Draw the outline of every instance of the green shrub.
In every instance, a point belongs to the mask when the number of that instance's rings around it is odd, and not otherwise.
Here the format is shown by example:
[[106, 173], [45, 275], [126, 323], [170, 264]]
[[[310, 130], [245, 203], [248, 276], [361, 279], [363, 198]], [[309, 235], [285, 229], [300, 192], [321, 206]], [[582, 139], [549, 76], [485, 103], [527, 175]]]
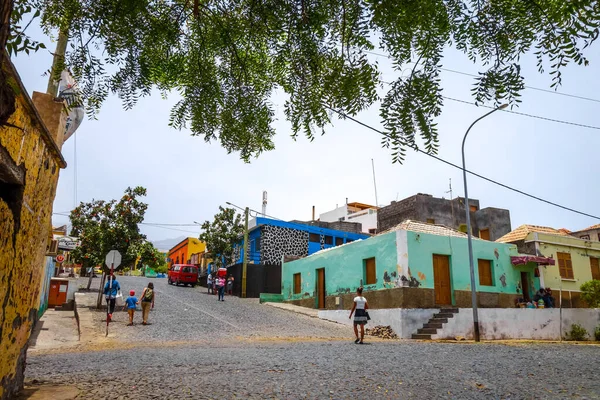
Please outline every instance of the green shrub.
[[155, 272], [158, 273], [166, 273], [168, 270], [168, 265], [166, 264], [162, 264], [164, 265], [158, 266], [159, 267], [155, 268]]
[[596, 341], [600, 341], [600, 326], [598, 326], [597, 328], [596, 326], [594, 333], [595, 339]]
[[583, 283], [580, 288], [581, 290], [581, 297], [586, 303], [590, 308], [600, 308], [600, 280], [593, 280]]
[[571, 325], [571, 329], [567, 334], [567, 340], [576, 341], [583, 341], [587, 340], [588, 334], [587, 330], [585, 328], [578, 324], [573, 324]]

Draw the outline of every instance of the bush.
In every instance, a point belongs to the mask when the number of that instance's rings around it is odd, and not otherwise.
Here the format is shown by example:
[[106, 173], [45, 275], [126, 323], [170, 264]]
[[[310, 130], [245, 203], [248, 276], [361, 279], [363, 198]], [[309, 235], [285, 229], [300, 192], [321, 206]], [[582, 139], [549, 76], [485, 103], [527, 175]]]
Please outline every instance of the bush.
[[600, 326], [596, 327], [596, 328], [594, 332], [595, 339], [596, 341], [600, 341]]
[[573, 324], [571, 325], [571, 329], [567, 334], [567, 340], [576, 341], [585, 341], [589, 335], [585, 328], [578, 324]]
[[581, 290], [581, 298], [587, 303], [588, 307], [595, 308], [600, 308], [600, 280], [593, 280], [583, 283], [580, 288]]
[[168, 271], [168, 267], [167, 264], [163, 264], [163, 265], [157, 267], [155, 270], [156, 273], [166, 273]]

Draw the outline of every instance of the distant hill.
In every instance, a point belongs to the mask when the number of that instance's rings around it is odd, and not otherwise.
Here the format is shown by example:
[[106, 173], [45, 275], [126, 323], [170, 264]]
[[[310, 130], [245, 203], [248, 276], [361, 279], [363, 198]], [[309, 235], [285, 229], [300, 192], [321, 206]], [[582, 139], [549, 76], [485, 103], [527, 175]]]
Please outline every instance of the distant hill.
[[155, 240], [150, 240], [153, 244], [158, 250], [168, 250], [170, 249], [180, 242], [188, 237], [189, 236], [179, 236], [181, 237], [166, 239], [159, 240], [153, 241]]

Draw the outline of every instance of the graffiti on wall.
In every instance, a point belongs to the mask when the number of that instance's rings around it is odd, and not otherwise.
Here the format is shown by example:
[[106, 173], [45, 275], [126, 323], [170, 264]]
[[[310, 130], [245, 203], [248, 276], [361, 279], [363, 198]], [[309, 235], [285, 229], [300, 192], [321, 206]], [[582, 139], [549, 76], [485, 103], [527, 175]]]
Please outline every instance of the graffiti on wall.
[[407, 275], [401, 274], [395, 271], [389, 273], [385, 270], [383, 278], [385, 288], [412, 287], [417, 288], [421, 286], [421, 281], [425, 281], [426, 277], [422, 272], [417, 272], [418, 279], [412, 275], [409, 266]]

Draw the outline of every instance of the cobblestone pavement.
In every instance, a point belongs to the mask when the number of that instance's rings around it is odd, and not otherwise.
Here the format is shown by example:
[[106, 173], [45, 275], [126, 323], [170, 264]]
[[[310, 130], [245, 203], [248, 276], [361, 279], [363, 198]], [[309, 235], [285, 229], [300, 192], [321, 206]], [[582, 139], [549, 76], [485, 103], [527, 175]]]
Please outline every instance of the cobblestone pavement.
[[[309, 398], [352, 399], [407, 398], [423, 399], [440, 398], [528, 398], [600, 398], [600, 382], [597, 378], [599, 346], [589, 345], [519, 343], [515, 344], [434, 343], [411, 341], [376, 341], [363, 345], [354, 345], [349, 338], [348, 328], [261, 305], [254, 301], [228, 298], [221, 304], [198, 288], [171, 287], [159, 282], [156, 307], [151, 313], [152, 326], [125, 327], [126, 314], [119, 315], [111, 328], [117, 330], [122, 345], [100, 350], [29, 356], [26, 377], [45, 383], [72, 383], [81, 390], [80, 399], [256, 399], [269, 398], [292, 399]], [[140, 292], [146, 280], [139, 278], [122, 278], [123, 289], [128, 291], [130, 286]], [[143, 347], [127, 348], [128, 342], [143, 343]]]

